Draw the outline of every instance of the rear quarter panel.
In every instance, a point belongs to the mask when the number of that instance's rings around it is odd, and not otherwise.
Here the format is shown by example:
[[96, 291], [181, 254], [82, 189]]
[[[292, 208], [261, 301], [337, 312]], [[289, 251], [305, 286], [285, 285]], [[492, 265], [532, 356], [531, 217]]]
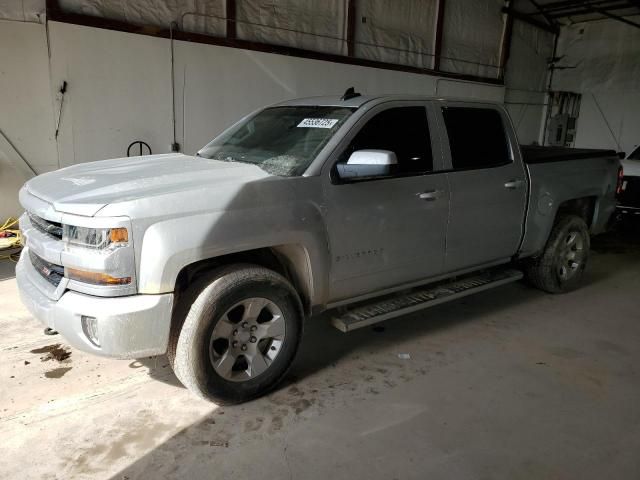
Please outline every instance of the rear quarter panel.
[[597, 158], [561, 161], [526, 165], [530, 180], [530, 196], [524, 236], [520, 256], [530, 256], [539, 253], [544, 247], [551, 231], [559, 208], [564, 202], [589, 196], [595, 200], [593, 218], [587, 219], [592, 233], [596, 234], [603, 232], [616, 205], [615, 192], [619, 162], [616, 157], [603, 158]]

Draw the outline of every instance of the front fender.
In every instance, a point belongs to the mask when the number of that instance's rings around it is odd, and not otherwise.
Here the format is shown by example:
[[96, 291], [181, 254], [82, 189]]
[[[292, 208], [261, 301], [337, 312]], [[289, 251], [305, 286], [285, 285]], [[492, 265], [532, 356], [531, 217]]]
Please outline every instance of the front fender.
[[144, 233], [140, 250], [138, 288], [140, 293], [149, 294], [173, 292], [179, 272], [185, 267], [195, 262], [230, 254], [262, 248], [300, 245], [307, 253], [311, 278], [307, 279], [310, 289], [310, 299], [314, 305], [326, 297], [328, 253], [326, 236], [320, 212], [309, 204], [305, 207], [285, 208], [281, 206], [207, 213], [163, 220], [148, 227]]

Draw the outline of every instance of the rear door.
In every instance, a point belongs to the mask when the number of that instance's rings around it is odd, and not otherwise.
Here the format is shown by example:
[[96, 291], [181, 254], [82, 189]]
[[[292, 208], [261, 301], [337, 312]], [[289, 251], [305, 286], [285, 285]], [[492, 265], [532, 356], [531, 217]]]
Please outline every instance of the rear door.
[[439, 120], [443, 126], [445, 161], [448, 165], [448, 180], [451, 193], [449, 224], [445, 264], [445, 271], [451, 272], [468, 268], [507, 260], [516, 253], [522, 238], [527, 195], [526, 174], [508, 118], [502, 110], [490, 105], [435, 102]]
[[[334, 302], [374, 292], [437, 275], [443, 272], [446, 226], [448, 211], [448, 190], [446, 174], [442, 172], [441, 155], [432, 153], [440, 151], [438, 134], [432, 135], [433, 111], [426, 109], [426, 102], [388, 102], [372, 108], [350, 131], [323, 170], [323, 185], [326, 204], [326, 218], [331, 254], [330, 301]], [[376, 149], [393, 151], [399, 161], [393, 174], [379, 178], [343, 180], [338, 177], [336, 164], [346, 162], [354, 150]]]

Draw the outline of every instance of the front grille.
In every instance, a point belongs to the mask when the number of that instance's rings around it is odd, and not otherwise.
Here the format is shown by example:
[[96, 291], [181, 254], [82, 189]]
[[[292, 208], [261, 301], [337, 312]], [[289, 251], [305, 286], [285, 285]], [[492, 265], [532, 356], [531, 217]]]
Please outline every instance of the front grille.
[[44, 233], [60, 240], [62, 239], [63, 231], [62, 225], [59, 223], [46, 220], [34, 214], [29, 213], [28, 215], [31, 222], [34, 227], [38, 230]]
[[33, 266], [43, 278], [56, 287], [57, 287], [64, 276], [64, 267], [46, 261], [30, 250], [29, 251], [30, 260]]

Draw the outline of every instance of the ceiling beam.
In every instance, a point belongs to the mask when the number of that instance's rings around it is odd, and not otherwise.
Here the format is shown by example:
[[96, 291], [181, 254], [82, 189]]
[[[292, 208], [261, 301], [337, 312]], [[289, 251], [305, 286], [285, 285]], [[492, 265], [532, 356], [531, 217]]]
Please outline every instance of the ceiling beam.
[[549, 12], [563, 10], [568, 10], [579, 8], [583, 8], [590, 4], [592, 5], [601, 4], [605, 4], [614, 2], [617, 0], [566, 0], [564, 1], [560, 1], [549, 3], [541, 4], [540, 8], [546, 12]]
[[346, 34], [347, 52], [347, 56], [351, 57], [355, 57], [355, 40], [356, 18], [356, 4], [355, 0], [347, 0], [347, 29]]
[[433, 65], [433, 70], [440, 70], [440, 64], [442, 47], [443, 31], [443, 27], [445, 8], [445, 0], [438, 0], [436, 18], [436, 24], [434, 42]]
[[228, 39], [234, 39], [237, 37], [236, 24], [236, 0], [226, 0], [226, 35]]
[[[560, 13], [552, 12], [547, 14], [551, 19], [571, 17], [570, 16], [586, 14], [594, 12], [594, 8], [596, 8], [610, 12], [617, 10], [622, 10], [634, 8], [633, 6], [627, 3], [615, 3], [617, 4], [608, 5], [605, 7], [590, 7], [588, 6], [576, 7], [572, 10], [559, 12]], [[640, 14], [640, 11], [637, 13]]]
[[535, 0], [529, 0], [529, 1], [538, 11], [545, 19], [549, 24], [549, 25], [553, 26], [557, 28], [557, 24], [554, 22], [552, 18], [548, 16], [548, 15], [543, 9], [539, 3]]
[[517, 11], [509, 7], [503, 7], [502, 10], [503, 13], [511, 14], [514, 18], [546, 31], [556, 34], [558, 32], [558, 28], [554, 26], [547, 24], [535, 19], [529, 14], [525, 14]]
[[506, 13], [505, 26], [502, 41], [500, 53], [500, 66], [499, 75], [504, 78], [506, 66], [510, 53], [512, 39], [514, 18], [512, 13]]
[[595, 12], [599, 13], [611, 19], [633, 26], [637, 28], [640, 28], [640, 23], [634, 22], [625, 18], [608, 12], [608, 11], [600, 9], [593, 8], [592, 10]]

